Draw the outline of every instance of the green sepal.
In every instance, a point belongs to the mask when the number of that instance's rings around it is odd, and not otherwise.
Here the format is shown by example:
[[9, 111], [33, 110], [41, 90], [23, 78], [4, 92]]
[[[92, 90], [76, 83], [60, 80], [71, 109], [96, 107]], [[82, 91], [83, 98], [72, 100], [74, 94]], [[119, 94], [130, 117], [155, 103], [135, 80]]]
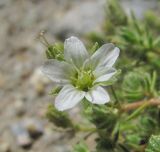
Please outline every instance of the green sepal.
[[49, 93], [49, 95], [54, 95], [54, 96], [58, 94], [62, 88], [61, 86], [57, 86], [59, 87], [54, 87]]
[[51, 59], [64, 60], [63, 49], [63, 44], [59, 43], [57, 43], [53, 45], [49, 45], [46, 51], [46, 55], [47, 59]]
[[48, 118], [50, 122], [54, 123], [55, 126], [63, 128], [73, 128], [73, 125], [67, 113], [59, 111], [51, 104], [49, 104], [48, 107], [46, 114], [47, 119]]

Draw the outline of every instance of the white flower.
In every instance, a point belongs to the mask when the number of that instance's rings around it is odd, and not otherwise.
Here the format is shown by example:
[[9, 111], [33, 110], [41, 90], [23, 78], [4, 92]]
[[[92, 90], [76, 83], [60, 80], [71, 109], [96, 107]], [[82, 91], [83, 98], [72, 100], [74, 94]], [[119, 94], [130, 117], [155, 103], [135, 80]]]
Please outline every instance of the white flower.
[[57, 109], [61, 111], [69, 109], [73, 107], [78, 103], [84, 98], [85, 98], [92, 103], [97, 104], [104, 104], [110, 101], [110, 98], [107, 92], [102, 86], [105, 86], [104, 82], [108, 81], [117, 71], [112, 67], [119, 55], [120, 50], [111, 43], [105, 44], [101, 47], [91, 56], [83, 44], [78, 38], [74, 37], [70, 37], [70, 38], [65, 40], [64, 47], [64, 57], [65, 61], [59, 61], [55, 59], [51, 59], [46, 62], [42, 67], [42, 72], [52, 80], [59, 85], [63, 87], [57, 96], [55, 100], [55, 105]]

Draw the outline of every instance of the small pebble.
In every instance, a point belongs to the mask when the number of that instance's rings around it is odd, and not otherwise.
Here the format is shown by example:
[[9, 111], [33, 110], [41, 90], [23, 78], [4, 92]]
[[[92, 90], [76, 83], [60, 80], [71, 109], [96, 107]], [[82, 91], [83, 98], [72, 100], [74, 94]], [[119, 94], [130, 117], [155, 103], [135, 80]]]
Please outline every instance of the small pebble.
[[35, 139], [39, 137], [43, 134], [44, 130], [42, 123], [36, 119], [26, 119], [23, 123], [24, 126], [30, 135], [31, 137]]
[[19, 116], [20, 116], [24, 115], [26, 111], [24, 103], [24, 101], [19, 99], [16, 101], [15, 100], [14, 106], [16, 115]]
[[43, 95], [45, 92], [45, 86], [50, 82], [48, 78], [44, 77], [44, 76], [39, 68], [35, 70], [32, 75], [30, 79], [30, 83], [37, 93], [39, 95]]
[[9, 144], [4, 142], [0, 142], [0, 152], [11, 152], [10, 145]]
[[14, 124], [12, 127], [11, 125], [11, 129], [16, 138], [17, 145], [24, 148], [30, 148], [32, 144], [32, 141], [30, 137], [28, 132], [27, 131], [20, 123], [18, 123]]

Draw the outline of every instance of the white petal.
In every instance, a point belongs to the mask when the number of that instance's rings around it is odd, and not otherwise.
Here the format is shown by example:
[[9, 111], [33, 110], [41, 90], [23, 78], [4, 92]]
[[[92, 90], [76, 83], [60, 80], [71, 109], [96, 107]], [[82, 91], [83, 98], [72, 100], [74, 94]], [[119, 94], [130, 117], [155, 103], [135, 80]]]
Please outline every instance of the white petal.
[[65, 62], [61, 62], [54, 59], [50, 60], [49, 60], [46, 62], [45, 63], [41, 68], [41, 71], [53, 81], [57, 83], [64, 84], [69, 83], [69, 79], [71, 75], [74, 71], [74, 70], [71, 65]]
[[97, 86], [91, 90], [87, 93], [86, 94], [85, 96], [87, 100], [91, 102], [91, 103], [100, 104], [104, 104], [110, 101], [110, 98], [108, 94], [102, 87], [98, 86]]
[[106, 67], [112, 67], [113, 65], [116, 61], [118, 57], [120, 52], [119, 48], [115, 47], [114, 50], [109, 53], [104, 61], [100, 62], [102, 63], [100, 64]]
[[64, 47], [64, 56], [66, 60], [66, 61], [71, 62], [73, 62], [77, 67], [81, 67], [86, 59], [87, 59], [89, 54], [88, 53], [84, 45], [83, 44], [78, 38], [74, 37], [70, 37], [70, 38], [65, 40]]
[[105, 44], [98, 49], [91, 57], [90, 60], [89, 58], [86, 64], [88, 67], [88, 63], [90, 67], [91, 66], [92, 69], [94, 69], [102, 63], [104, 62], [104, 61], [107, 57], [109, 53], [110, 52], [114, 49], [114, 45], [111, 43], [107, 43], [109, 44]]
[[58, 110], [63, 111], [69, 109], [73, 107], [83, 99], [85, 95], [85, 92], [77, 90], [76, 88], [71, 85], [68, 85], [64, 86], [62, 90], [59, 93], [55, 100], [55, 106]]
[[111, 43], [107, 43], [109, 44], [105, 44], [100, 47], [91, 57], [89, 62], [92, 64], [93, 68], [98, 67], [96, 66], [100, 65], [101, 62], [104, 61], [104, 60], [110, 51], [114, 49], [114, 45]]
[[96, 78], [96, 81], [95, 79], [94, 83], [98, 82], [102, 82], [107, 81], [116, 73], [116, 69], [112, 68], [108, 68], [102, 67], [104, 68], [97, 68], [93, 73]]

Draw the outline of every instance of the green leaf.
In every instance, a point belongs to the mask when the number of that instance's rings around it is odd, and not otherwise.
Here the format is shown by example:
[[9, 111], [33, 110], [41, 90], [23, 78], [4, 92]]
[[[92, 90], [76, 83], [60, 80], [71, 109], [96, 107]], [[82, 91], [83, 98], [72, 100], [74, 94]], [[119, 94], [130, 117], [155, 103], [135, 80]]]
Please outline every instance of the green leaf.
[[92, 46], [91, 51], [92, 53], [96, 52], [96, 51], [99, 47], [99, 46], [98, 42], [94, 42], [96, 43]]
[[119, 1], [120, 0], [108, 0], [106, 7], [106, 9], [107, 19], [108, 19], [115, 25], [125, 25], [127, 22], [127, 17], [124, 10], [121, 5]]
[[73, 152], [89, 152], [89, 150], [87, 146], [84, 142], [81, 142], [77, 144], [74, 146], [74, 148]]
[[147, 147], [145, 151], [146, 152], [160, 152], [160, 135], [152, 135], [150, 139]]
[[144, 99], [146, 97], [150, 98], [156, 95], [156, 90], [155, 92], [156, 86], [156, 80], [157, 82], [156, 72], [153, 72], [153, 74], [150, 73], [145, 71], [145, 70], [140, 68], [128, 73], [124, 76], [124, 79], [122, 84], [123, 92], [123, 96], [129, 101], [127, 102], [131, 102]]
[[141, 114], [145, 109], [145, 108], [147, 105], [147, 103], [143, 105], [137, 109], [130, 115], [128, 116], [126, 120], [128, 121], [135, 118]]

